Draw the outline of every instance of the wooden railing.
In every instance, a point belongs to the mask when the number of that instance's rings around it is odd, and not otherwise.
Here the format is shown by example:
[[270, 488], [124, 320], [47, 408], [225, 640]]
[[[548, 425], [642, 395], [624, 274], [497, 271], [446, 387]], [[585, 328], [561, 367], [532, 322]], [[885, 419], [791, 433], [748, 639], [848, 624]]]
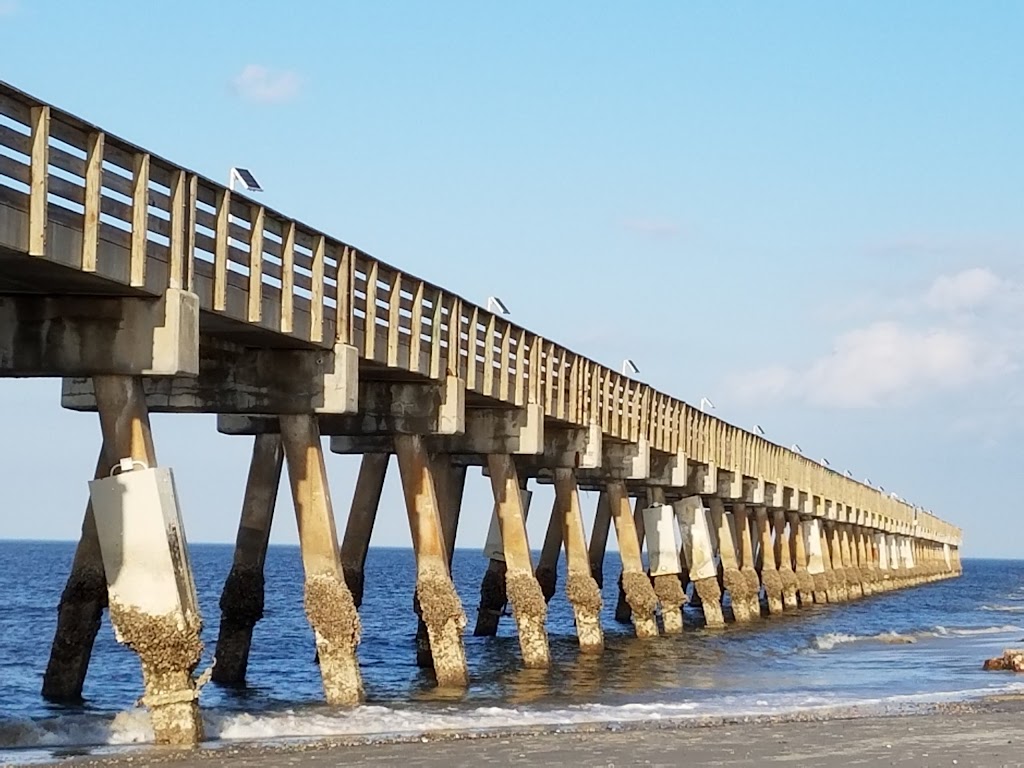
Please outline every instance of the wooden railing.
[[[436, 379], [450, 373], [464, 379], [468, 391], [510, 405], [541, 404], [546, 417], [574, 425], [598, 424], [607, 438], [636, 442], [646, 438], [651, 449], [800, 490], [866, 513], [880, 529], [915, 529], [921, 537], [959, 536], [958, 530], [921, 511], [780, 446], [709, 415], [522, 328], [427, 281], [411, 276], [346, 244], [0, 82], [0, 205], [21, 215], [20, 226], [0, 227], [0, 244], [122, 285], [125, 291], [158, 295], [172, 287], [196, 292], [202, 309], [232, 321], [286, 337], [294, 344], [330, 348], [337, 342], [355, 345], [364, 359]], [[62, 247], [48, 247], [54, 237]]]

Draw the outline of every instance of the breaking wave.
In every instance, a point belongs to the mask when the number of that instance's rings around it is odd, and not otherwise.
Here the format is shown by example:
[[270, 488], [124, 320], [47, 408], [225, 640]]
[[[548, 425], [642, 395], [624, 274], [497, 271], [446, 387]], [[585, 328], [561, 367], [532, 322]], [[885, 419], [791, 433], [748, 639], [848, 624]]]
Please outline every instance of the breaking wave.
[[831, 650], [841, 645], [856, 643], [876, 642], [895, 645], [916, 643], [919, 639], [954, 636], [964, 637], [982, 635], [1007, 634], [1024, 632], [1021, 627], [1010, 625], [976, 628], [947, 628], [943, 626], [937, 626], [930, 630], [907, 633], [899, 633], [892, 631], [865, 635], [842, 633], [831, 633], [815, 636], [811, 642], [811, 648], [818, 650]]

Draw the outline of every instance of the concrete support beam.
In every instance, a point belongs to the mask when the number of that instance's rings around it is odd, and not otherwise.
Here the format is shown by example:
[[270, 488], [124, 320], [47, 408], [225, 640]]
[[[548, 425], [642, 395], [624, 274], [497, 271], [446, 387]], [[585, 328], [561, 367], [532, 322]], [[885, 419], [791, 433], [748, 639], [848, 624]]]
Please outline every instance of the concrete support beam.
[[787, 531], [787, 516], [785, 510], [777, 508], [774, 512], [775, 542], [775, 554], [783, 587], [784, 608], [798, 608], [798, 583], [793, 564], [793, 558], [790, 546], [791, 536]]
[[625, 595], [631, 609], [634, 627], [637, 637], [651, 637], [659, 635], [656, 620], [657, 597], [643, 566], [639, 539], [624, 480], [614, 479], [607, 483], [608, 500], [622, 562], [622, 582]]
[[819, 521], [820, 543], [820, 549], [826, 580], [826, 596], [829, 603], [840, 603], [839, 589], [832, 563], [830, 547], [826, 521]]
[[417, 563], [416, 593], [428, 631], [437, 682], [440, 687], [465, 687], [469, 682], [462, 635], [466, 618], [460, 599], [451, 580], [437, 495], [429, 458], [422, 439], [414, 435], [401, 435], [394, 439]]
[[97, 375], [142, 376], [191, 376], [199, 373], [199, 301], [195, 294], [175, 289], [170, 289], [160, 298], [114, 298], [63, 296], [54, 297], [19, 295], [0, 296], [0, 377], [89, 377]]
[[754, 552], [750, 529], [750, 515], [747, 506], [741, 503], [733, 504], [733, 518], [739, 542], [740, 573], [747, 581], [748, 611], [752, 619], [761, 617], [760, 591], [761, 585], [754, 563]]
[[869, 555], [866, 529], [857, 525], [854, 529], [858, 561], [862, 583], [862, 591], [864, 595], [869, 595], [874, 592], [873, 585], [874, 583], [875, 571]]
[[[358, 383], [358, 412], [318, 414], [318, 425], [322, 436], [350, 436], [358, 439], [373, 438], [389, 438], [396, 434], [450, 435], [463, 433], [465, 426], [465, 384], [460, 378], [450, 376], [439, 382], [385, 382], [363, 381]], [[280, 433], [279, 420], [273, 416], [261, 416], [229, 413], [218, 415], [218, 431], [225, 434], [240, 435]], [[387, 442], [387, 452], [392, 450], [391, 442]]]
[[520, 492], [519, 480], [512, 457], [508, 454], [491, 454], [488, 463], [506, 564], [506, 592], [511, 603], [518, 630], [519, 641], [524, 664], [528, 668], [542, 668], [549, 665], [550, 657], [545, 626], [547, 606], [534, 573], [525, 525], [526, 516]]
[[796, 512], [789, 512], [787, 516], [790, 526], [790, 545], [794, 558], [794, 567], [797, 584], [797, 591], [801, 606], [812, 604], [814, 591], [813, 579], [807, 569], [807, 553], [805, 545], [806, 537], [803, 531], [803, 524], [800, 514]]
[[[432, 454], [430, 460], [440, 512], [441, 524], [449, 573], [451, 573], [454, 549], [464, 492], [467, 467], [453, 464], [451, 454]], [[419, 668], [433, 668], [433, 654], [430, 644], [429, 630], [423, 618], [418, 596], [414, 596], [414, 610], [418, 617], [416, 639], [416, 661]]]
[[611, 508], [607, 491], [602, 491], [598, 498], [589, 549], [589, 558], [591, 572], [599, 588], [603, 588], [603, 569], [607, 544], [611, 523]]
[[827, 526], [831, 563], [837, 590], [838, 601], [843, 602], [851, 599], [850, 591], [842, 556], [841, 539], [839, 524], [830, 521]]
[[[318, 413], [356, 413], [358, 405], [358, 353], [355, 347], [338, 343], [332, 351], [320, 350], [246, 348], [205, 339], [199, 349], [199, 368], [196, 376], [146, 378], [143, 383], [146, 402], [150, 412], [241, 414], [255, 415], [274, 414], [304, 415], [311, 411]], [[62, 385], [62, 407], [78, 411], [94, 411], [96, 404], [92, 381], [86, 378], [64, 378]]]
[[283, 452], [279, 435], [260, 435], [255, 437], [237, 536], [232, 567], [226, 580], [220, 601], [221, 615], [212, 679], [220, 685], [244, 687], [254, 625], [263, 617], [264, 601], [264, 565], [274, 511], [282, 474]]
[[686, 595], [682, 588], [680, 577], [682, 570], [676, 533], [676, 516], [674, 508], [664, 502], [663, 495], [657, 502], [653, 502], [642, 510], [651, 577], [661, 610], [663, 628], [666, 634], [677, 634], [683, 631], [682, 607], [686, 602]]
[[[42, 696], [48, 701], [56, 703], [78, 703], [82, 701], [82, 693], [94, 643], [108, 599], [102, 556], [91, 500], [87, 505], [81, 531], [70, 573], [60, 599], [56, 629], [42, 687]], [[95, 475], [96, 479], [106, 477], [113, 462], [101, 448]]]
[[340, 552], [340, 557], [345, 580], [357, 609], [361, 606], [364, 590], [364, 574], [365, 562], [391, 455], [385, 454], [365, 454], [361, 461]]
[[[618, 592], [614, 615], [615, 621], [622, 624], [632, 624], [632, 610], [626, 594], [623, 579], [623, 572], [620, 571], [617, 586]], [[642, 550], [642, 543], [645, 537], [643, 512], [644, 498], [636, 497], [633, 503], [633, 520], [637, 538]]]
[[863, 597], [863, 592], [861, 581], [860, 571], [854, 555], [854, 550], [852, 546], [852, 526], [848, 523], [839, 524], [842, 557], [849, 595], [851, 599]]
[[281, 416], [281, 436], [295, 509], [305, 578], [304, 607], [314, 633], [326, 702], [335, 705], [356, 703], [363, 698], [363, 687], [356, 654], [361, 632], [361, 625], [354, 601], [346, 583], [340, 557], [335, 521], [317, 421], [313, 414]]
[[[474, 636], [496, 636], [500, 620], [506, 608], [508, 600], [506, 578], [507, 569], [497, 503], [492, 508], [490, 521], [483, 552], [488, 559], [488, 566], [481, 582], [480, 599], [474, 631]], [[528, 481], [524, 475], [518, 475], [524, 515], [528, 518], [533, 493], [527, 489]]]
[[708, 501], [713, 525], [717, 535], [724, 587], [729, 593], [735, 621], [739, 623], [749, 622], [753, 617], [750, 612], [749, 584], [746, 577], [739, 570], [740, 563], [737, 554], [730, 516], [726, 514], [724, 504], [720, 498], [714, 497]]
[[557, 571], [559, 556], [562, 547], [563, 531], [563, 520], [559, 513], [559, 505], [556, 493], [556, 497], [546, 531], [541, 553], [535, 573], [546, 603], [550, 602], [557, 589]]
[[706, 513], [701, 496], [687, 496], [674, 505], [682, 536], [685, 558], [689, 566], [689, 577], [701, 602], [706, 625], [710, 628], [719, 628], [725, 625], [721, 604], [721, 591], [718, 581], [711, 534]]
[[555, 469], [555, 507], [551, 517], [561, 519], [566, 556], [566, 595], [573, 609], [578, 640], [582, 652], [601, 652], [604, 646], [603, 634], [600, 624], [602, 601], [600, 588], [592, 576], [575, 474], [574, 470], [567, 468]]
[[766, 593], [769, 614], [781, 614], [783, 610], [783, 583], [778, 571], [772, 534], [772, 527], [768, 510], [764, 507], [757, 507], [755, 511], [755, 521], [761, 545], [762, 556], [760, 577]]
[[827, 602], [828, 583], [824, 565], [824, 559], [821, 546], [821, 539], [820, 520], [816, 518], [802, 520], [801, 526], [804, 539], [804, 544], [807, 555], [807, 572], [811, 576], [814, 587], [813, 598], [815, 603], [823, 604]]
[[118, 641], [135, 650], [141, 662], [145, 689], [143, 702], [149, 708], [156, 741], [161, 744], [194, 745], [203, 739], [203, 726], [198, 707], [198, 686], [193, 674], [202, 653], [201, 620], [185, 538], [170, 474], [157, 474], [155, 450], [141, 380], [136, 377], [104, 376], [94, 379], [106, 454], [128, 464], [120, 475], [91, 481], [90, 493], [106, 578], [111, 621]]

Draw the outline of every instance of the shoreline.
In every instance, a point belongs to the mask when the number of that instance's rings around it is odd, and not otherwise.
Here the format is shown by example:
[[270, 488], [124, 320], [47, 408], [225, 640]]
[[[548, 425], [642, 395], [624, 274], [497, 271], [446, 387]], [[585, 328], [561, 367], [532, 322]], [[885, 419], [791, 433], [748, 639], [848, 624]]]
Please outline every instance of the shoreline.
[[[681, 719], [537, 726], [469, 732], [440, 731], [427, 734], [386, 736], [290, 738], [213, 742], [188, 750], [141, 745], [86, 755], [72, 748], [54, 750], [54, 760], [31, 765], [107, 768], [142, 765], [173, 765], [191, 768], [270, 768], [284, 763], [318, 768], [350, 763], [448, 768], [491, 762], [531, 765], [679, 765], [683, 760], [697, 764], [748, 765], [777, 760], [799, 760], [799, 765], [835, 766], [883, 760], [887, 763], [915, 766], [954, 765], [998, 766], [1024, 765], [1024, 694], [1000, 694], [967, 701], [897, 705], [882, 708], [854, 704], [824, 711], [807, 710], [775, 715], [714, 715]], [[935, 754], [942, 749], [951, 749], [958, 753]]]

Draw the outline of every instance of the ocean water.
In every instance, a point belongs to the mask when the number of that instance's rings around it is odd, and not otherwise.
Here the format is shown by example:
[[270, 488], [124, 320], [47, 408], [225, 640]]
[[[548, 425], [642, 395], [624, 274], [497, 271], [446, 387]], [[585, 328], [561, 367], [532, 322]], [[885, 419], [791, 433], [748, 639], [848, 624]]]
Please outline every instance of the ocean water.
[[[550, 603], [548, 623], [553, 663], [549, 671], [522, 670], [512, 617], [504, 617], [498, 638], [472, 637], [485, 557], [477, 550], [456, 550], [452, 571], [467, 612], [466, 650], [472, 679], [468, 691], [456, 698], [436, 692], [431, 674], [415, 666], [414, 561], [411, 550], [372, 548], [367, 563], [359, 654], [367, 703], [351, 710], [324, 706], [312, 635], [302, 610], [302, 570], [297, 547], [271, 547], [266, 561], [266, 614], [254, 632], [246, 691], [228, 690], [209, 683], [200, 692], [208, 738], [213, 742], [340, 736], [391, 737], [425, 733], [692, 718], [711, 715], [780, 714], [853, 705], [868, 707], [960, 699], [1024, 689], [1011, 673], [982, 672], [982, 661], [1024, 641], [1024, 561], [965, 560], [963, 577], [834, 606], [815, 606], [712, 633], [696, 626], [699, 614], [688, 608], [686, 633], [641, 642], [632, 637], [632, 627], [613, 621], [618, 569], [616, 552], [606, 558], [604, 591], [606, 651], [600, 658], [582, 656], [577, 649], [570, 608], [564, 596], [564, 570], [559, 575], [559, 592]], [[81, 706], [51, 706], [39, 694], [55, 624], [57, 603], [70, 566], [74, 545], [67, 542], [0, 542], [0, 763], [28, 763], [63, 755], [136, 748], [153, 740], [147, 714], [133, 705], [141, 694], [141, 672], [135, 655], [117, 644], [106, 617], [98, 636]], [[219, 592], [231, 564], [231, 546], [194, 544], [190, 548], [204, 621], [205, 652], [199, 670], [210, 664], [217, 633]]]

